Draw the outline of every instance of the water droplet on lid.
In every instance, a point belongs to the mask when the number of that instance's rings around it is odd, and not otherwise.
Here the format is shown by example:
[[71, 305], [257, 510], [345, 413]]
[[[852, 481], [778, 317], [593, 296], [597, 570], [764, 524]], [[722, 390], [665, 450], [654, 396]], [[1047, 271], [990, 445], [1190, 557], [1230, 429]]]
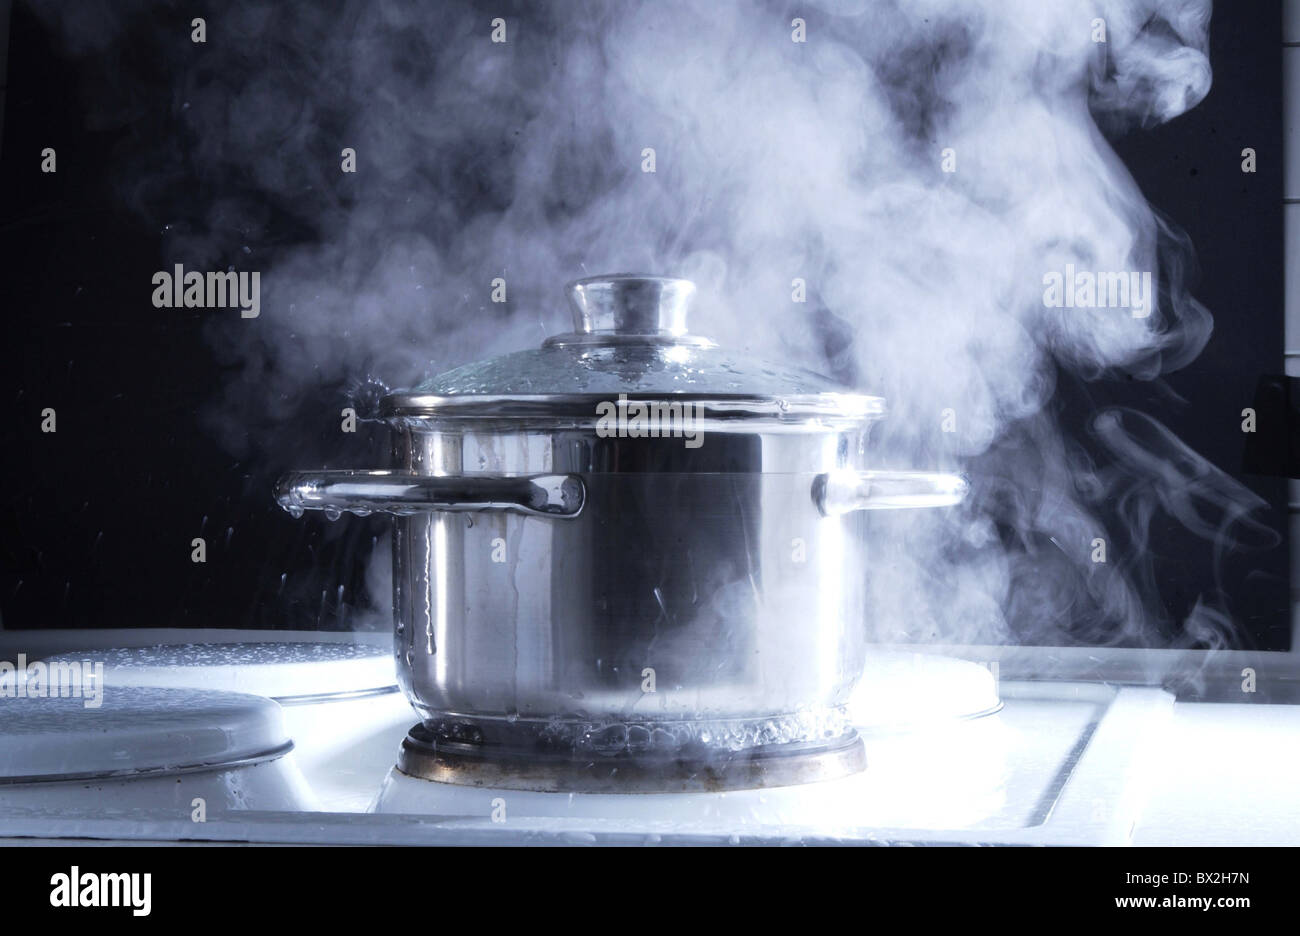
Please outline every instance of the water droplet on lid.
[[330, 507], [326, 507], [323, 511], [327, 519], [331, 521], [337, 521], [341, 516], [341, 512], [338, 508]]

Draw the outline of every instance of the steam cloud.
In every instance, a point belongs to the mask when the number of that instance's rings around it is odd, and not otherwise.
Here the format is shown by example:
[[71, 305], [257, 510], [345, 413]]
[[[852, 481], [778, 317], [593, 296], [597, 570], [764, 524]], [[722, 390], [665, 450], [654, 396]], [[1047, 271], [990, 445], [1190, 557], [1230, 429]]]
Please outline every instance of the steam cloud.
[[[977, 494], [963, 510], [882, 516], [873, 586], [877, 637], [988, 642], [1022, 639], [1154, 644], [1168, 640], [1141, 552], [1092, 563], [1096, 503], [1120, 495], [1131, 541], [1140, 545], [1157, 510], [1217, 543], [1239, 528], [1266, 537], [1249, 515], [1261, 502], [1141, 413], [1099, 412], [1094, 430], [1115, 464], [1097, 469], [1063, 439], [1046, 409], [1060, 367], [1089, 380], [1120, 370], [1150, 380], [1195, 358], [1213, 325], [1184, 283], [1191, 246], [1155, 215], [1102, 135], [1176, 118], [1209, 92], [1209, 0], [808, 0], [796, 8], [762, 1], [510, 4], [352, 2], [295, 7], [241, 0], [213, 10], [206, 46], [190, 46], [185, 15], [155, 25], [177, 75], [176, 112], [188, 135], [127, 198], [146, 215], [161, 218], [179, 177], [203, 182], [205, 213], [171, 228], [164, 259], [195, 268], [263, 269], [263, 315], [254, 328], [214, 319], [211, 342], [238, 371], [211, 412], [233, 451], [286, 467], [295, 459], [283, 430], [323, 384], [377, 377], [393, 385], [494, 353], [536, 345], [546, 333], [567, 329], [559, 285], [583, 273], [634, 270], [693, 277], [702, 290], [693, 329], [749, 351], [803, 364], [887, 397], [892, 413], [874, 436], [883, 461], [898, 466], [970, 465]], [[1151, 271], [1163, 289], [1148, 319], [1117, 309], [1044, 308], [1042, 276], [1072, 263], [1080, 270]], [[123, 3], [89, 17], [50, 0], [37, 6], [81, 53], [106, 49], [151, 6]], [[1185, 628], [1186, 640], [1223, 644], [1231, 627], [1211, 589]], [[359, 172], [339, 173], [341, 148], [356, 148]], [[510, 302], [491, 304], [489, 283], [505, 277]], [[490, 42], [490, 21], [507, 19], [507, 43]], [[809, 302], [791, 302], [793, 278], [808, 281]], [[790, 41], [794, 16], [807, 20], [807, 42]], [[641, 171], [644, 148], [655, 149], [656, 173]], [[941, 171], [943, 149], [955, 151], [956, 172]], [[940, 431], [943, 410], [953, 409], [956, 432]], [[1095, 19], [1104, 21], [1106, 42], [1094, 42]]]

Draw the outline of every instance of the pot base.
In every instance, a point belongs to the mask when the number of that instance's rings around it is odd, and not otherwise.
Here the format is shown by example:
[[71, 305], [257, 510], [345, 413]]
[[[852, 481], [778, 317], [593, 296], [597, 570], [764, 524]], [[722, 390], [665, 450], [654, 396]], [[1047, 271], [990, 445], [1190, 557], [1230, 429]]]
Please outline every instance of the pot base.
[[811, 742], [768, 745], [734, 752], [729, 750], [702, 752], [697, 756], [639, 756], [635, 755], [597, 756], [506, 750], [486, 751], [478, 745], [439, 740], [424, 724], [413, 726], [402, 746], [396, 768], [410, 776], [437, 782], [489, 788], [572, 793], [659, 793], [714, 792], [787, 786], [836, 779], [862, 771], [866, 765], [865, 745], [853, 730], [829, 742]]

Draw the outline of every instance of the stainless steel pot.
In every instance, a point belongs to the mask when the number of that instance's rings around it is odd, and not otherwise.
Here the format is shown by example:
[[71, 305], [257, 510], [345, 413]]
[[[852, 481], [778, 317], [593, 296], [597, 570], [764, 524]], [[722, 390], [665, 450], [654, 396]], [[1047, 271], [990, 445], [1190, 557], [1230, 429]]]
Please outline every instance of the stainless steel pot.
[[393, 429], [393, 470], [296, 472], [281, 479], [276, 496], [285, 509], [396, 513], [393, 547], [396, 654], [400, 680], [433, 741], [501, 750], [616, 755], [674, 754], [702, 746], [732, 751], [833, 741], [850, 731], [842, 709], [865, 663], [863, 510], [951, 505], [963, 498], [965, 482], [952, 474], [872, 471], [867, 429], [885, 410], [880, 398], [848, 393], [817, 375], [733, 356], [684, 330], [692, 283], [659, 277], [616, 275], [571, 283], [575, 331], [549, 339], [541, 348], [458, 369], [385, 399], [382, 411]]

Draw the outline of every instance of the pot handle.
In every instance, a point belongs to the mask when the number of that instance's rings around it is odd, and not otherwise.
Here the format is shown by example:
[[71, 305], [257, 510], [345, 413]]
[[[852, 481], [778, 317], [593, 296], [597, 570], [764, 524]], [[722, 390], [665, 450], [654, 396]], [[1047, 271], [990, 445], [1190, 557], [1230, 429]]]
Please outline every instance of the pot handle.
[[444, 476], [423, 476], [388, 470], [326, 470], [289, 473], [278, 480], [274, 494], [280, 506], [295, 517], [307, 510], [321, 510], [334, 519], [344, 511], [363, 516], [378, 512], [407, 515], [428, 511], [451, 512], [506, 511], [562, 519], [576, 518], [584, 507], [586, 492], [582, 480], [574, 475], [541, 475], [514, 477]]
[[891, 509], [950, 506], [962, 502], [970, 486], [964, 477], [954, 474], [919, 471], [870, 471], [838, 470], [817, 475], [812, 484], [812, 499], [823, 516], [834, 516], [857, 510]]

